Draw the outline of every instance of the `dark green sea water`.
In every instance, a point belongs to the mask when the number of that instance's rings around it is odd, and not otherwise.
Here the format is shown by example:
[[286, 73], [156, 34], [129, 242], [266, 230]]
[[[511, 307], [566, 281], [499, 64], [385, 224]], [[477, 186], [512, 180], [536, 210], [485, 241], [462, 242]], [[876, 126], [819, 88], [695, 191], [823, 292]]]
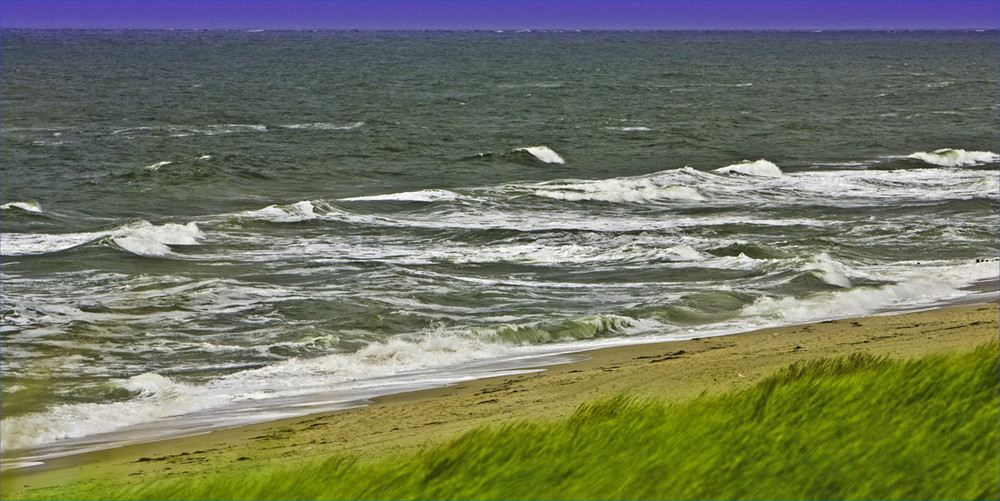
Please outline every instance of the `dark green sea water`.
[[753, 328], [924, 306], [962, 298], [976, 282], [997, 280], [998, 257], [999, 39], [997, 32], [823, 33], [703, 32], [460, 32], [3, 31], [0, 43], [0, 235], [2, 442], [5, 459], [42, 445], [52, 452], [343, 406], [365, 397], [529, 365], [531, 356], [612, 344], [718, 335]]

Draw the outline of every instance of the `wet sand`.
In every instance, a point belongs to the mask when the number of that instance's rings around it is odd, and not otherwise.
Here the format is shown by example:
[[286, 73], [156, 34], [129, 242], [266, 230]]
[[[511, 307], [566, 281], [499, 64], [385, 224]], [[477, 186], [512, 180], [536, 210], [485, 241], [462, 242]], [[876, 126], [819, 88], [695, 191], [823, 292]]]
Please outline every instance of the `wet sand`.
[[612, 347], [586, 352], [583, 360], [525, 374], [472, 381], [447, 387], [382, 397], [367, 406], [332, 413], [275, 421], [198, 435], [53, 459], [40, 466], [8, 470], [0, 474], [0, 498], [45, 497], [47, 487], [78, 484], [147, 482], [158, 478], [196, 475], [210, 471], [226, 471], [234, 475], [268, 463], [286, 464], [334, 454], [368, 458], [413, 451], [447, 440], [478, 426], [520, 419], [556, 419], [567, 415], [584, 402], [623, 393], [670, 400], [684, 399], [747, 387], [769, 374], [794, 362], [864, 352], [901, 358], [968, 349], [998, 338], [1000, 315], [994, 293], [991, 302], [947, 307], [919, 312], [814, 323], [697, 340]]

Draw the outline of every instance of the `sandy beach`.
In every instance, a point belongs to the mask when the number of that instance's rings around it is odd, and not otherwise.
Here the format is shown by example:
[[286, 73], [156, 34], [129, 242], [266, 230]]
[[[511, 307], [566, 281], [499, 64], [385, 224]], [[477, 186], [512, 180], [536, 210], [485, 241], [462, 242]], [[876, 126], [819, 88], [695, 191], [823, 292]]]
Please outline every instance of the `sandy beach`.
[[692, 398], [750, 386], [775, 370], [798, 361], [862, 352], [904, 358], [971, 348], [998, 338], [998, 302], [951, 306], [926, 311], [823, 322], [684, 341], [612, 347], [581, 353], [580, 361], [548, 367], [531, 373], [471, 381], [452, 386], [384, 397], [366, 406], [344, 411], [264, 423], [205, 434], [64, 457], [47, 461], [44, 465], [2, 472], [2, 498], [44, 497], [47, 487], [77, 483], [124, 483], [218, 471], [238, 472], [266, 463], [280, 462], [288, 464], [314, 457], [341, 454], [364, 458], [409, 452], [442, 442], [474, 427], [523, 419], [555, 419], [566, 415], [585, 402], [622, 393], [671, 400]]

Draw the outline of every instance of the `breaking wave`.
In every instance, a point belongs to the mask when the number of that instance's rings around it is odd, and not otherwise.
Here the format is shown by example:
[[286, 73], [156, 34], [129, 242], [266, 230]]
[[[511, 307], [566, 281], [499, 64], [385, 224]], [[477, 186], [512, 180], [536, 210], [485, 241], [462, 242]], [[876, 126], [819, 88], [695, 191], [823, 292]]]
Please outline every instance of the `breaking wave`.
[[721, 174], [740, 174], [750, 176], [779, 177], [782, 176], [782, 172], [777, 165], [764, 159], [751, 162], [748, 161], [723, 167], [714, 171]]
[[987, 151], [968, 151], [960, 149], [951, 149], [945, 148], [936, 150], [932, 152], [916, 152], [909, 155], [907, 157], [921, 160], [926, 163], [939, 166], [954, 167], [977, 166], [996, 162], [1000, 161], [1000, 155]]
[[664, 180], [654, 175], [653, 177], [626, 178], [615, 178], [603, 180], [571, 182], [567, 183], [539, 185], [534, 191], [535, 196], [571, 201], [600, 201], [616, 203], [631, 203], [667, 200], [700, 201], [706, 199], [696, 188], [675, 184], [661, 184]]
[[168, 223], [161, 225], [155, 225], [146, 221], [139, 221], [109, 231], [60, 234], [3, 233], [0, 237], [0, 255], [9, 256], [39, 255], [60, 252], [92, 243], [106, 243], [110, 246], [141, 256], [158, 257], [172, 255], [171, 246], [188, 245], [196, 245], [204, 235], [194, 222], [184, 224]]
[[526, 147], [513, 150], [515, 152], [526, 152], [541, 162], [549, 164], [565, 164], [565, 160], [557, 153], [546, 146], [534, 146], [532, 147]]
[[[889, 280], [889, 284], [877, 286], [844, 287], [833, 290], [816, 292], [800, 297], [783, 297], [763, 296], [744, 308], [742, 314], [759, 325], [776, 325], [784, 323], [799, 323], [872, 314], [881, 310], [892, 310], [901, 306], [934, 305], [948, 299], [961, 297], [967, 294], [962, 288], [979, 280], [996, 279], [997, 269], [995, 261], [969, 262], [957, 265], [953, 262], [897, 263], [900, 268], [881, 276], [877, 273], [872, 273], [871, 278]], [[828, 283], [839, 285], [847, 282], [844, 266], [821, 255], [807, 267], [818, 268]]]
[[342, 201], [392, 201], [423, 202], [450, 201], [461, 199], [465, 197], [457, 193], [448, 190], [434, 189], [416, 191], [367, 196], [362, 196], [339, 199]]
[[170, 246], [182, 246], [197, 245], [199, 240], [204, 236], [196, 223], [192, 222], [185, 224], [168, 223], [161, 225], [154, 225], [146, 221], [141, 221], [114, 231], [110, 236], [110, 240], [119, 248], [140, 256], [159, 257], [173, 254]]
[[146, 166], [145, 169], [150, 170], [158, 170], [162, 167], [174, 163], [171, 161], [162, 161]]
[[11, 210], [15, 209], [27, 212], [36, 213], [42, 213], [43, 211], [39, 203], [33, 201], [31, 202], [12, 202], [0, 205], [0, 210]]

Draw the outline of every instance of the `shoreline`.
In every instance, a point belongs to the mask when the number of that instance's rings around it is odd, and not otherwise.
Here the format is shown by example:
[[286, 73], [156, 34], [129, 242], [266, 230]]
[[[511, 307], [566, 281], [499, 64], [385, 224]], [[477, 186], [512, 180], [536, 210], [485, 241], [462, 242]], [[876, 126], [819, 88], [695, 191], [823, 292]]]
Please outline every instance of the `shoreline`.
[[[216, 432], [222, 430], [303, 417], [315, 414], [326, 414], [369, 405], [374, 401], [388, 396], [450, 386], [477, 379], [485, 379], [527, 373], [585, 358], [588, 352], [613, 347], [683, 341], [698, 338], [728, 336], [768, 328], [782, 327], [786, 325], [747, 326], [744, 330], [732, 327], [702, 331], [697, 328], [685, 335], [673, 337], [651, 335], [583, 340], [569, 344], [536, 345], [536, 350], [483, 361], [440, 369], [451, 375], [429, 382], [419, 376], [403, 374], [390, 377], [391, 383], [384, 386], [344, 389], [310, 395], [306, 398], [285, 401], [283, 406], [251, 405], [245, 411], [238, 404], [213, 416], [213, 410], [179, 415], [157, 421], [145, 422], [119, 430], [76, 438], [53, 444], [44, 444], [0, 455], [0, 471], [42, 465], [60, 457], [157, 442]], [[978, 304], [1000, 299], [1000, 277], [975, 281], [960, 289], [961, 295], [923, 304], [878, 308], [857, 316], [881, 316], [915, 312], [952, 306]], [[793, 323], [815, 323], [852, 317], [822, 317], [812, 320]]]
[[341, 453], [362, 459], [413, 451], [445, 441], [473, 428], [522, 419], [554, 419], [567, 415], [583, 403], [625, 392], [640, 397], [679, 400], [748, 387], [767, 375], [794, 362], [863, 352], [900, 358], [967, 349], [998, 338], [1000, 313], [996, 296], [990, 293], [982, 302], [906, 312], [788, 326], [715, 337], [608, 347], [578, 353], [580, 360], [504, 376], [473, 380], [443, 387], [382, 396], [361, 407], [223, 429], [207, 433], [47, 459], [43, 465], [9, 469], [0, 473], [2, 499], [13, 499], [39, 489], [75, 483], [144, 481], [213, 470], [239, 471], [266, 463], [295, 461]]

